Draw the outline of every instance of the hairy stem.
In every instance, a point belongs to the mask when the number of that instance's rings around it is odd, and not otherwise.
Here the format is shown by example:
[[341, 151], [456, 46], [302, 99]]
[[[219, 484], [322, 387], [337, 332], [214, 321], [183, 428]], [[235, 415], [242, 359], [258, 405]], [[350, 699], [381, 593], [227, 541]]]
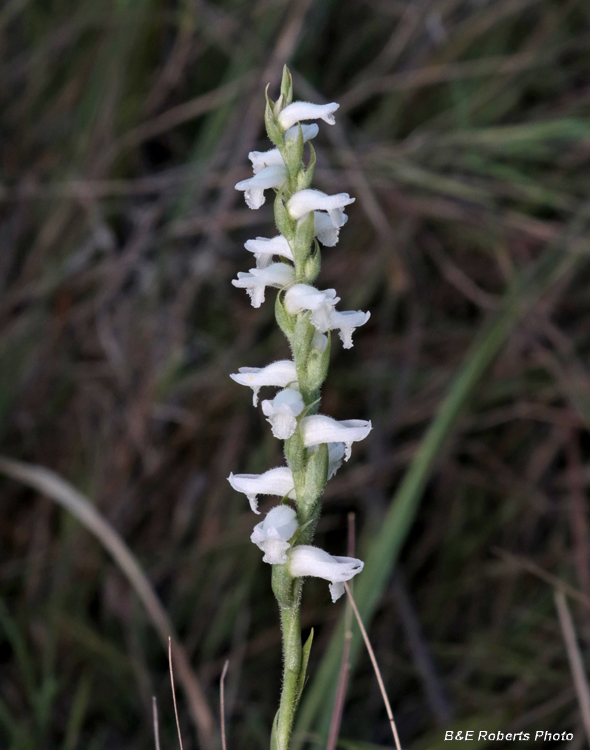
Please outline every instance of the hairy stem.
[[276, 734], [276, 743], [277, 750], [288, 750], [296, 710], [298, 702], [302, 652], [300, 618], [300, 601], [298, 596], [296, 603], [291, 607], [280, 607], [283, 644], [283, 653], [284, 659], [283, 680]]

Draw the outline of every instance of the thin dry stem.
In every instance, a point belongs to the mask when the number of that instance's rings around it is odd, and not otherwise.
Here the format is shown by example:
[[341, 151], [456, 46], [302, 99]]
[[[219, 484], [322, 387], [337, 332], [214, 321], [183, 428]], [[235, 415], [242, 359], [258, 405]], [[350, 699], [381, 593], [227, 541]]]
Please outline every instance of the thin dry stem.
[[364, 641], [371, 660], [382, 696], [390, 724], [395, 744], [397, 750], [402, 750], [394, 718], [393, 714], [376, 658], [356, 604], [347, 581], [343, 583], [352, 607]]
[[155, 696], [152, 696], [153, 725], [155, 749], [160, 750], [159, 726], [157, 700]]
[[229, 665], [229, 660], [226, 660], [224, 664], [220, 680], [220, 707], [221, 729], [221, 736], [222, 750], [227, 750], [226, 740], [225, 719], [225, 679]]
[[172, 656], [172, 643], [171, 638], [169, 638], [168, 647], [168, 653], [170, 677], [174, 708], [180, 750], [183, 750], [183, 745], [181, 732], [179, 718], [175, 689]]

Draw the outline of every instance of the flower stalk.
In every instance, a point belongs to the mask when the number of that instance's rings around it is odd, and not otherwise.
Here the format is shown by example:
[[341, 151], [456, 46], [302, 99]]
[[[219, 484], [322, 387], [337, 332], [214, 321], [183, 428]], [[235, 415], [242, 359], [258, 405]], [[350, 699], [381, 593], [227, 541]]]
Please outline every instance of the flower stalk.
[[[279, 606], [283, 645], [283, 682], [279, 707], [272, 729], [271, 750], [288, 750], [294, 719], [303, 688], [313, 633], [302, 647], [300, 617], [303, 578], [314, 575], [329, 581], [333, 602], [344, 592], [343, 583], [362, 570], [363, 562], [353, 558], [335, 557], [311, 545], [321, 510], [320, 500], [326, 483], [350, 455], [352, 443], [366, 437], [372, 424], [362, 420], [338, 421], [318, 413], [321, 389], [328, 372], [332, 330], [337, 330], [345, 348], [351, 348], [353, 330], [368, 321], [369, 312], [335, 310], [339, 300], [334, 289], [320, 291], [313, 286], [321, 269], [320, 243], [333, 248], [347, 219], [344, 209], [355, 200], [346, 193], [328, 195], [311, 187], [315, 166], [315, 152], [310, 141], [318, 134], [318, 125], [303, 122], [320, 119], [332, 125], [338, 104], [319, 105], [293, 101], [293, 86], [289, 70], [285, 66], [278, 100], [274, 103], [266, 93], [265, 126], [274, 149], [249, 154], [255, 176], [237, 183], [236, 189], [244, 191], [246, 203], [255, 210], [266, 202], [265, 189], [275, 189], [274, 214], [279, 235], [270, 239], [259, 237], [246, 243], [246, 249], [254, 255], [257, 267], [239, 274], [233, 285], [246, 289], [254, 308], [264, 303], [266, 286], [278, 288], [275, 303], [275, 317], [290, 346], [293, 360], [282, 360], [262, 368], [240, 368], [240, 372], [231, 376], [238, 383], [251, 387], [256, 407], [260, 388], [269, 386], [284, 389], [261, 403], [275, 437], [283, 439], [286, 464], [258, 475], [229, 475], [232, 488], [247, 495], [253, 511], [258, 513], [258, 495], [275, 494], [283, 499], [255, 528], [251, 540], [264, 551], [264, 561], [272, 564], [272, 589]], [[306, 143], [310, 152], [306, 163], [304, 157]]]

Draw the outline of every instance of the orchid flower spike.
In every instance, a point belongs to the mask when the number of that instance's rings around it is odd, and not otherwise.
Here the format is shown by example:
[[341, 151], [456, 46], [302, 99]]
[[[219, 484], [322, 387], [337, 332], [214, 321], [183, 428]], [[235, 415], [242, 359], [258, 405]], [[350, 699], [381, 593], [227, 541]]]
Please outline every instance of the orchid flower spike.
[[273, 255], [281, 256], [289, 260], [294, 261], [294, 256], [287, 240], [283, 235], [279, 235], [269, 239], [263, 237], [259, 237], [249, 240], [245, 244], [245, 249], [254, 254], [258, 268], [267, 268], [272, 261]]
[[262, 410], [271, 426], [274, 437], [282, 440], [286, 440], [292, 436], [297, 426], [297, 417], [303, 410], [305, 406], [303, 399], [300, 392], [291, 388], [286, 388], [278, 393], [273, 400], [265, 400], [261, 402]]
[[324, 333], [331, 329], [331, 315], [335, 306], [339, 300], [334, 289], [321, 291], [310, 285], [299, 283], [289, 288], [285, 295], [284, 302], [287, 313], [294, 314], [307, 310], [311, 312], [311, 321], [319, 332]]
[[260, 208], [265, 202], [264, 190], [271, 188], [279, 188], [287, 181], [287, 171], [284, 164], [273, 164], [262, 169], [252, 177], [248, 179], [238, 182], [235, 186], [236, 190], [245, 191], [245, 201], [249, 208], [254, 209]]
[[253, 307], [258, 308], [265, 299], [265, 288], [269, 286], [277, 288], [281, 288], [293, 280], [295, 271], [293, 266], [283, 263], [275, 263], [263, 268], [252, 268], [248, 273], [242, 272], [238, 272], [238, 278], [231, 281], [235, 287], [246, 289], [249, 296]]
[[326, 104], [317, 104], [301, 101], [297, 101], [285, 107], [280, 113], [278, 119], [283, 130], [289, 130], [294, 124], [303, 120], [312, 120], [321, 119], [331, 125], [335, 124], [335, 119], [333, 113], [338, 110], [340, 105], [334, 102]]
[[288, 386], [298, 389], [297, 375], [294, 361], [289, 360], [280, 360], [261, 368], [241, 367], [238, 373], [229, 375], [237, 383], [253, 388], [253, 405], [257, 407], [258, 399], [258, 394], [261, 387], [266, 386], [272, 386], [283, 388]]
[[255, 526], [250, 540], [264, 552], [263, 562], [273, 564], [283, 564], [287, 562], [286, 552], [291, 546], [289, 541], [298, 529], [298, 524], [295, 510], [288, 505], [282, 504], [271, 509], [267, 514], [264, 520]]
[[363, 420], [348, 420], [338, 421], [328, 416], [322, 415], [312, 415], [301, 419], [302, 438], [305, 447], [326, 443], [341, 442], [345, 444], [344, 460], [349, 461], [352, 443], [362, 440], [367, 437], [372, 428], [371, 422]]
[[356, 311], [341, 311], [331, 310], [329, 317], [331, 330], [337, 329], [344, 349], [349, 349], [353, 347], [352, 339], [352, 335], [355, 329], [365, 324], [370, 319], [370, 312]]
[[277, 467], [260, 474], [236, 474], [230, 473], [228, 480], [233, 489], [246, 495], [254, 513], [259, 514], [257, 495], [271, 495], [295, 499], [294, 481], [291, 469], [287, 467]]
[[288, 557], [288, 570], [293, 577], [304, 577], [309, 576], [318, 577], [330, 582], [330, 590], [332, 601], [336, 602], [345, 591], [343, 582], [351, 579], [363, 569], [364, 564], [361, 560], [354, 558], [333, 556], [321, 549], [314, 546], [300, 545], [290, 550]]
[[305, 189], [297, 192], [288, 200], [287, 205], [288, 212], [293, 219], [300, 219], [308, 213], [312, 211], [327, 211], [334, 227], [339, 228], [343, 226], [347, 220], [343, 208], [351, 204], [356, 200], [345, 193], [330, 195], [314, 189]]
[[[265, 166], [280, 165], [284, 165], [284, 161], [277, 147], [264, 152], [252, 151], [247, 155], [252, 164], [254, 174], [258, 174]], [[319, 130], [316, 123], [309, 125], [301, 124], [304, 142], [306, 142], [316, 136]], [[288, 130], [285, 134], [286, 140], [292, 141], [297, 138], [299, 131], [299, 126], [295, 125]]]

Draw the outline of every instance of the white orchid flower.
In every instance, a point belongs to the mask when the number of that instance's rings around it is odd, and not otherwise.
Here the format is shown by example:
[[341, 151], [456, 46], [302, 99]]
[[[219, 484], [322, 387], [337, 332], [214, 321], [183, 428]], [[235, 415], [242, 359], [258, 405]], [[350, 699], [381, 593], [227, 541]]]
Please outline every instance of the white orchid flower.
[[257, 495], [271, 495], [295, 499], [294, 481], [291, 469], [287, 467], [277, 467], [260, 474], [236, 474], [230, 473], [228, 480], [233, 489], [246, 495], [249, 501], [251, 508], [257, 515], [259, 512]]
[[283, 130], [288, 130], [296, 123], [305, 120], [314, 120], [321, 119], [331, 125], [335, 124], [335, 119], [333, 113], [338, 110], [340, 105], [334, 102], [326, 104], [317, 104], [300, 101], [292, 103], [284, 108], [280, 113], [278, 119]]
[[319, 332], [324, 333], [331, 329], [331, 315], [335, 306], [339, 300], [334, 289], [321, 291], [312, 286], [300, 283], [294, 285], [287, 290], [284, 300], [285, 307], [288, 313], [293, 314], [307, 310], [311, 312], [311, 321]]
[[[264, 152], [253, 151], [248, 154], [248, 157], [252, 163], [253, 171], [255, 175], [267, 166], [280, 165], [285, 165], [278, 148], [275, 148]], [[307, 124], [301, 124], [304, 142], [306, 142], [316, 136], [319, 130], [317, 124], [305, 125]], [[290, 141], [296, 140], [299, 130], [299, 126], [292, 126], [285, 134], [285, 138]]]
[[253, 388], [253, 405], [257, 407], [258, 399], [258, 394], [261, 387], [266, 386], [273, 386], [283, 388], [288, 386], [298, 389], [297, 373], [294, 362], [290, 360], [279, 360], [262, 368], [242, 367], [239, 369], [239, 373], [229, 375], [237, 383]]
[[325, 351], [328, 344], [328, 337], [324, 334], [316, 330], [316, 332], [313, 337], [312, 342], [312, 346], [317, 349], [321, 352]]
[[[332, 247], [336, 245], [339, 238], [340, 226], [336, 226], [328, 213], [321, 211], [314, 211], [314, 220], [315, 234], [320, 243], [327, 247]], [[338, 216], [344, 225], [348, 220], [347, 216], [342, 210], [342, 214]]]
[[349, 461], [352, 443], [362, 440], [367, 437], [372, 428], [371, 422], [363, 420], [346, 420], [338, 421], [328, 416], [322, 415], [312, 415], [302, 419], [300, 425], [303, 442], [305, 447], [310, 447], [318, 444], [340, 442], [345, 444], [344, 460]]
[[239, 182], [235, 185], [235, 189], [245, 192], [245, 201], [249, 208], [254, 209], [260, 208], [265, 202], [264, 189], [279, 188], [287, 181], [287, 171], [284, 164], [272, 164], [274, 165], [264, 167], [256, 174], [250, 178]]
[[334, 227], [339, 228], [343, 226], [347, 220], [344, 207], [353, 203], [355, 199], [350, 197], [347, 193], [341, 193], [333, 195], [328, 195], [319, 190], [311, 189], [305, 189], [297, 192], [288, 200], [287, 205], [288, 212], [293, 219], [299, 219], [312, 211], [327, 211]]
[[278, 393], [273, 400], [265, 400], [261, 402], [262, 410], [271, 426], [273, 436], [282, 440], [286, 440], [292, 436], [297, 426], [297, 417], [303, 410], [305, 406], [303, 399], [299, 391], [290, 388], [286, 388]]
[[334, 442], [332, 443], [328, 443], [329, 459], [328, 474], [327, 479], [330, 480], [337, 472], [341, 466], [345, 455], [345, 444], [341, 442]]
[[321, 549], [310, 545], [299, 545], [290, 550], [288, 557], [288, 570], [293, 577], [305, 577], [309, 576], [321, 578], [330, 582], [329, 588], [333, 602], [337, 601], [345, 591], [343, 582], [351, 579], [363, 569], [364, 564], [361, 560], [354, 558], [333, 556]]
[[356, 311], [342, 311], [332, 310], [330, 313], [330, 330], [339, 330], [339, 334], [344, 349], [349, 349], [353, 347], [352, 339], [352, 335], [355, 329], [365, 324], [370, 319], [370, 312]]
[[245, 289], [249, 296], [253, 307], [258, 308], [265, 299], [265, 290], [267, 286], [281, 288], [292, 281], [294, 277], [295, 270], [293, 266], [283, 263], [275, 263], [263, 268], [252, 268], [248, 273], [244, 272], [238, 272], [238, 278], [232, 280], [232, 284], [236, 287]]
[[263, 562], [273, 564], [283, 564], [287, 562], [286, 552], [291, 546], [289, 541], [298, 529], [298, 524], [295, 510], [288, 505], [282, 504], [271, 509], [267, 514], [264, 520], [255, 526], [250, 540], [264, 552]]
[[292, 251], [287, 240], [284, 236], [280, 234], [272, 238], [259, 237], [247, 241], [244, 246], [250, 252], [254, 254], [258, 268], [267, 268], [272, 261], [273, 255], [281, 256], [294, 262]]

